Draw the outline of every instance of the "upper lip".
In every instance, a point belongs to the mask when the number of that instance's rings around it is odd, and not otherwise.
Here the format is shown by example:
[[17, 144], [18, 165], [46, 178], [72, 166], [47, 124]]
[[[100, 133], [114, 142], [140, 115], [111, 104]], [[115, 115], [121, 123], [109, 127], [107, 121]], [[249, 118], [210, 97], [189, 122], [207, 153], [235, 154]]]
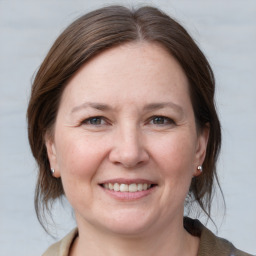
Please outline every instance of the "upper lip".
[[104, 180], [105, 181], [98, 183], [101, 184], [111, 183], [115, 184], [113, 183], [124, 184], [146, 184], [144, 183], [149, 184], [156, 184], [156, 183], [150, 180], [146, 179], [134, 179], [118, 178], [114, 178], [116, 179], [112, 179]]

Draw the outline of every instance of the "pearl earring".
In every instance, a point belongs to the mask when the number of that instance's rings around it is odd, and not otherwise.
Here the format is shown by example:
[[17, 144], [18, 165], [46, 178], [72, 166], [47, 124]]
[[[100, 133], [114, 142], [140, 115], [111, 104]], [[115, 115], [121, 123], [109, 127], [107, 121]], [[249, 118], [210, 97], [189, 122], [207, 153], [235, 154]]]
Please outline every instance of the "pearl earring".
[[55, 171], [52, 167], [51, 170], [52, 176], [55, 172]]
[[197, 168], [197, 170], [201, 172], [202, 174], [203, 170], [203, 169], [201, 165], [200, 164]]

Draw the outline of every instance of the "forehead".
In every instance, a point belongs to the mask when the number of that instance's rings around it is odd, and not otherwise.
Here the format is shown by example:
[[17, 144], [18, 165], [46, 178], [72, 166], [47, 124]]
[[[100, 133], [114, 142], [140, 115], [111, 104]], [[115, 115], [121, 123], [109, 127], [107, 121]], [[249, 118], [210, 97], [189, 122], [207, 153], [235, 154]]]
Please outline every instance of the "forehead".
[[[122, 68], [122, 73], [128, 74], [129, 72], [134, 71], [133, 69], [137, 71], [147, 68], [149, 72], [150, 70], [153, 71], [152, 76], [157, 72], [164, 72], [166, 69], [175, 71], [172, 75], [176, 74], [179, 75], [181, 74], [185, 76], [184, 72], [177, 60], [172, 56], [170, 52], [159, 43], [156, 43], [141, 41], [136, 42], [126, 43], [106, 50], [98, 54], [88, 61], [76, 72], [75, 76], [78, 77], [80, 73], [86, 69], [88, 78], [91, 72], [93, 73], [97, 70], [101, 74], [108, 75], [114, 78], [113, 75], [117, 74], [116, 70], [117, 71], [121, 72], [120, 68]], [[134, 73], [130, 73], [131, 77], [139, 74], [139, 71]], [[114, 71], [110, 75], [109, 71]]]
[[74, 101], [81, 99], [93, 101], [100, 99], [106, 101], [119, 102], [130, 100], [130, 104], [134, 100], [154, 101], [161, 96], [165, 102], [172, 94], [173, 96], [188, 94], [188, 81], [186, 76], [181, 67], [174, 57], [164, 48], [159, 44], [143, 42], [137, 42], [133, 43], [129, 43], [109, 49], [99, 54], [83, 65], [68, 83], [63, 96], [64, 99], [71, 99]]

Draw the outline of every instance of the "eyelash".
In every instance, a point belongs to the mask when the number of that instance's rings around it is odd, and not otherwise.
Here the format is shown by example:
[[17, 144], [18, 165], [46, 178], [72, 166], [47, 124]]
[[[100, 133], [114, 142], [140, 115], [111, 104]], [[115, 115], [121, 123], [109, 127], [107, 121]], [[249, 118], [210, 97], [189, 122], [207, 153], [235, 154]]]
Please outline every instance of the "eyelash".
[[[154, 125], [164, 126], [167, 125], [175, 124], [174, 120], [173, 120], [170, 118], [164, 116], [158, 115], [154, 116], [152, 116], [148, 121], [147, 123]], [[95, 116], [88, 118], [82, 121], [82, 124], [94, 126], [99, 126], [103, 125], [108, 124], [105, 117], [101, 116]], [[154, 121], [159, 122], [160, 120], [160, 123], [154, 123]], [[102, 122], [103, 120], [104, 122], [103, 124]], [[97, 122], [101, 122], [100, 123], [97, 123]], [[95, 124], [95, 120], [96, 122]]]
[[164, 123], [152, 123], [152, 125], [158, 125], [162, 126], [167, 125], [175, 124], [174, 120], [173, 120], [170, 118], [164, 116], [158, 115], [156, 116], [154, 116], [149, 119], [149, 123], [154, 122], [154, 120], [162, 121]]
[[[101, 116], [95, 116], [88, 118], [82, 121], [82, 124], [94, 126], [100, 126], [106, 124], [107, 122], [105, 118]], [[103, 121], [105, 122], [104, 124], [100, 123], [93, 123], [93, 121], [101, 121], [99, 122]]]

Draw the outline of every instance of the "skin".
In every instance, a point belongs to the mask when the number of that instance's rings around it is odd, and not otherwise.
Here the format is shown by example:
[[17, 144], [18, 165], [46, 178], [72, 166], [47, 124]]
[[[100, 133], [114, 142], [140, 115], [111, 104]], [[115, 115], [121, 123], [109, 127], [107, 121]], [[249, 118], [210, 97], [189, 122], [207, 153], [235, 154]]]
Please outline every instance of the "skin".
[[[84, 250], [90, 255], [161, 255], [197, 255], [199, 239], [190, 235], [183, 227], [184, 202], [193, 176], [199, 175], [197, 168], [204, 160], [208, 137], [208, 128], [197, 130], [192, 106], [189, 94], [189, 86], [187, 78], [179, 64], [167, 51], [157, 44], [141, 42], [122, 45], [105, 51], [88, 62], [72, 77], [63, 93], [54, 129], [54, 137], [46, 137], [46, 144], [51, 167], [55, 169], [55, 178], [61, 177], [66, 196], [74, 210], [79, 231], [79, 237], [75, 240], [70, 255], [83, 255]], [[155, 184], [149, 193], [135, 199], [120, 199], [109, 193], [100, 184], [112, 179], [125, 179], [125, 181], [144, 179]]]

